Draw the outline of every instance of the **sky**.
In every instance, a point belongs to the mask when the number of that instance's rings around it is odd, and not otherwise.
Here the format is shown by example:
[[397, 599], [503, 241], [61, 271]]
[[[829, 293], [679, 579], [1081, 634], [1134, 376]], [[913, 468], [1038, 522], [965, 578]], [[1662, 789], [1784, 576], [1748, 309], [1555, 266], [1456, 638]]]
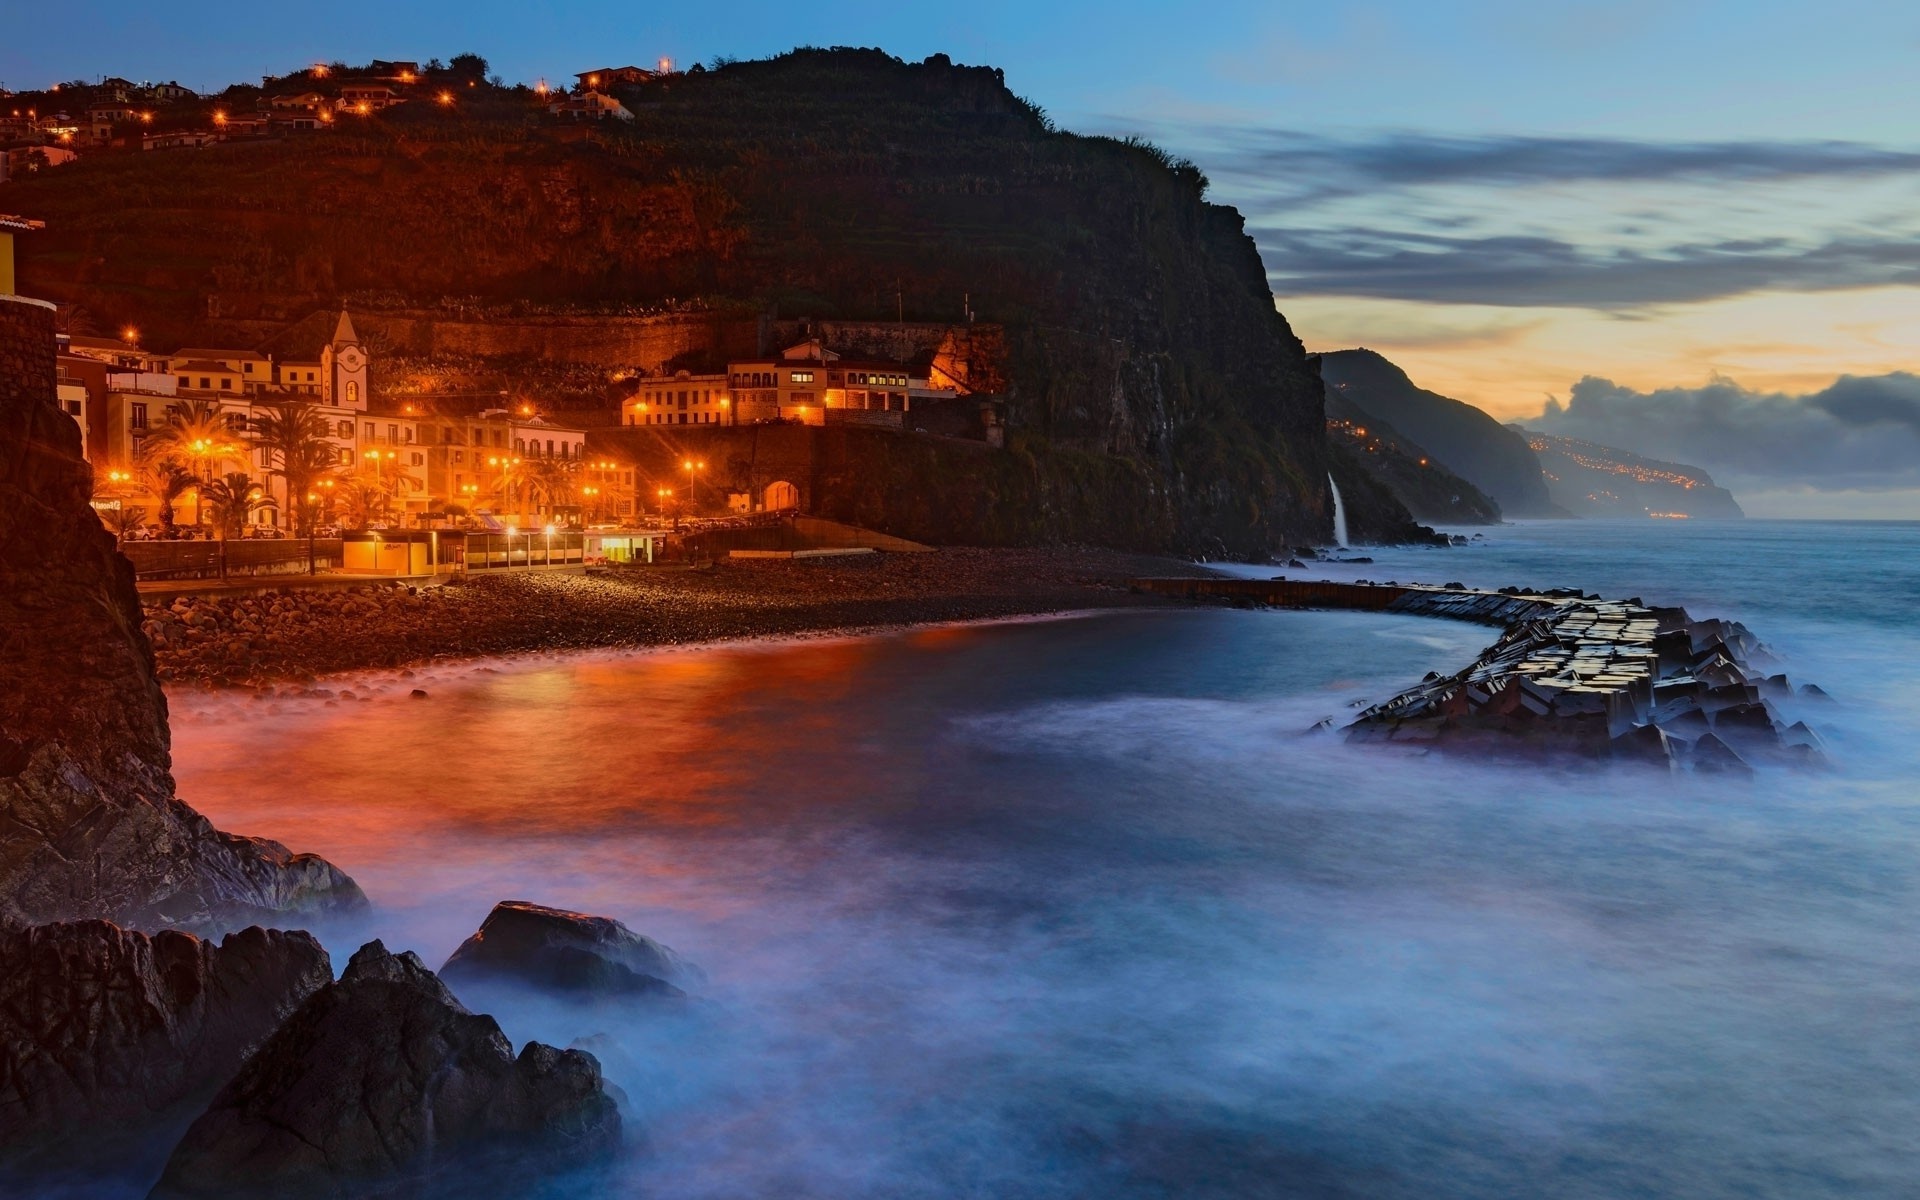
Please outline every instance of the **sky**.
[[[398, 5], [339, 0], [321, 9], [224, 3], [154, 6], [99, 0], [81, 37], [58, 5], [20, 5], [0, 42], [0, 85], [16, 88], [116, 73], [207, 88], [319, 60], [482, 55], [509, 81], [558, 80], [597, 65], [762, 56], [803, 44], [880, 46], [907, 59], [945, 51], [957, 61], [1004, 67], [1009, 85], [1072, 130], [1144, 134], [1201, 165], [1217, 200], [1240, 207], [1265, 259], [1279, 307], [1312, 351], [1366, 345], [1395, 359], [1419, 384], [1556, 432], [1613, 429], [1642, 454], [1708, 448], [1706, 467], [1763, 514], [1920, 516], [1920, 406], [1893, 403], [1837, 416], [1821, 401], [1847, 376], [1899, 398], [1920, 365], [1920, 87], [1920, 5], [1856, 1], [1514, 0], [1170, 4], [1122, 0], [924, 6], [840, 1], [632, 7], [476, 0]], [[1853, 443], [1913, 448], [1909, 468], [1795, 455], [1760, 415], [1814, 414], [1803, 435], [1846, 420]]]

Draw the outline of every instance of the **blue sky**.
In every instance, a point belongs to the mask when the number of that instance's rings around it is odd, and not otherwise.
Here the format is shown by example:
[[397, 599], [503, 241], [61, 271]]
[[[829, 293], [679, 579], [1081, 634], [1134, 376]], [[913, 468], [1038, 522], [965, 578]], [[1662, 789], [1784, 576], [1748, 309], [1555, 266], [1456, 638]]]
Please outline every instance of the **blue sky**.
[[[1791, 403], [1821, 394], [1842, 374], [1877, 379], [1920, 366], [1920, 5], [1482, 0], [1463, 3], [1007, 3], [989, 0], [958, 7], [837, 2], [622, 7], [525, 3], [131, 5], [105, 0], [80, 23], [58, 5], [15, 6], [0, 44], [0, 82], [15, 88], [111, 73], [209, 86], [323, 59], [483, 54], [509, 80], [557, 79], [607, 62], [764, 56], [800, 44], [878, 45], [909, 59], [936, 52], [1005, 68], [1009, 84], [1076, 130], [1145, 133], [1202, 164], [1218, 199], [1241, 206], [1263, 251], [1281, 307], [1311, 349], [1367, 344], [1400, 361], [1418, 381], [1508, 417], [1532, 417], [1588, 376], [1610, 384], [1581, 393], [1589, 414], [1623, 396], [1717, 395], [1728, 384]], [[1833, 511], [1920, 516], [1920, 475], [1878, 474], [1870, 487], [1787, 472], [1771, 478], [1747, 460], [1734, 483], [1760, 512]], [[1631, 406], [1637, 429], [1667, 403]]]

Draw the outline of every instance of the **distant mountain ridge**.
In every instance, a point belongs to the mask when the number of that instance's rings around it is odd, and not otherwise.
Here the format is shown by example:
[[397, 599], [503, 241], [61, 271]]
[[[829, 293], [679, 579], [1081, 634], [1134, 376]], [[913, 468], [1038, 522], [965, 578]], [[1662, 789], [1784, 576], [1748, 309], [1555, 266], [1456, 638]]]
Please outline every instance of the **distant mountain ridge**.
[[1386, 423], [1496, 502], [1501, 513], [1509, 517], [1566, 517], [1569, 511], [1554, 502], [1528, 439], [1472, 405], [1417, 387], [1402, 369], [1378, 353], [1364, 348], [1321, 354], [1321, 373], [1327, 389], [1329, 414], [1334, 413], [1337, 398], [1374, 420]]
[[1741, 518], [1745, 515], [1732, 494], [1699, 468], [1650, 458], [1584, 440], [1537, 433], [1516, 424], [1509, 427], [1525, 436], [1539, 461], [1554, 501], [1578, 517], [1651, 517]]
[[1449, 469], [1438, 457], [1386, 421], [1361, 410], [1336, 389], [1329, 386], [1326, 399], [1327, 431], [1330, 442], [1347, 450], [1359, 468], [1388, 489], [1421, 522], [1458, 525], [1499, 524], [1503, 516], [1499, 504], [1472, 483]]

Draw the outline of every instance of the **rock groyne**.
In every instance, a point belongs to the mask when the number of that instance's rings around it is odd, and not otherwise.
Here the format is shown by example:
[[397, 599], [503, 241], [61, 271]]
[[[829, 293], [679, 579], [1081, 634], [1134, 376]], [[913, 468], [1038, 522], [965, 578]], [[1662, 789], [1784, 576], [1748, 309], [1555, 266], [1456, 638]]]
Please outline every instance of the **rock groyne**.
[[1766, 652], [1752, 632], [1738, 622], [1693, 619], [1684, 609], [1646, 606], [1638, 600], [1610, 601], [1572, 591], [1484, 591], [1447, 586], [1229, 579], [1142, 579], [1133, 584], [1141, 592], [1281, 607], [1355, 609], [1467, 620], [1504, 631], [1471, 665], [1449, 675], [1436, 674], [1364, 711], [1346, 727], [1349, 738], [1505, 753], [1604, 756], [1683, 764], [1698, 770], [1743, 770], [1762, 762], [1805, 763], [1819, 758], [1818, 739], [1803, 722], [1788, 722], [1777, 705], [1795, 692], [1785, 674], [1765, 674]]

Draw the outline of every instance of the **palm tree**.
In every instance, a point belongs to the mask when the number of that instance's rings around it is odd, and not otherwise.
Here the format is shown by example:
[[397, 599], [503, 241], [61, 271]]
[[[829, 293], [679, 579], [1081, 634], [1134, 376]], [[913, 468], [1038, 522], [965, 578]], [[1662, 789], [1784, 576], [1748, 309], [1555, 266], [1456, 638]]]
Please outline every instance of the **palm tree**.
[[344, 521], [350, 528], [365, 529], [377, 519], [386, 518], [390, 513], [394, 500], [415, 490], [419, 485], [413, 477], [397, 469], [383, 470], [375, 464], [361, 467], [340, 486], [337, 498], [344, 508]]
[[318, 512], [317, 485], [339, 473], [338, 452], [330, 440], [330, 425], [311, 403], [293, 397], [265, 404], [266, 412], [254, 418], [252, 433], [254, 444], [266, 452], [268, 472], [284, 482], [287, 505], [297, 533], [308, 541], [309, 575], [316, 572], [314, 541]]
[[200, 488], [206, 504], [213, 514], [216, 539], [221, 543], [219, 555], [220, 578], [226, 578], [225, 540], [240, 535], [252, 514], [278, 506], [262, 484], [244, 472], [233, 472], [207, 482]]
[[[238, 457], [242, 447], [218, 402], [194, 397], [169, 406], [165, 420], [146, 437], [141, 453], [188, 471], [196, 484], [206, 485], [221, 462]], [[204, 512], [203, 498], [197, 492], [195, 524], [202, 523]]]
[[[309, 401], [290, 397], [265, 403], [253, 418], [250, 432], [253, 444], [265, 452], [267, 471], [285, 482], [289, 504], [311, 489], [319, 474], [312, 469], [324, 461], [330, 464], [335, 457], [330, 440], [331, 425]], [[324, 460], [315, 447], [325, 447]]]
[[158, 515], [164, 534], [170, 538], [175, 531], [174, 503], [194, 482], [193, 476], [177, 465], [159, 456], [143, 454], [137, 465], [136, 473], [143, 488], [157, 499]]
[[531, 493], [546, 503], [550, 513], [555, 508], [572, 502], [576, 497], [577, 473], [573, 462], [551, 458], [541, 458], [529, 463], [528, 482]]
[[517, 520], [521, 514], [522, 498], [531, 485], [533, 470], [532, 464], [518, 456], [503, 455], [488, 457], [487, 464], [493, 473], [490, 490], [497, 507], [501, 500], [508, 501]]
[[138, 506], [130, 506], [123, 503], [120, 507], [104, 511], [101, 516], [105, 524], [116, 536], [116, 544], [124, 542], [128, 533], [140, 527], [145, 518], [145, 509]]

